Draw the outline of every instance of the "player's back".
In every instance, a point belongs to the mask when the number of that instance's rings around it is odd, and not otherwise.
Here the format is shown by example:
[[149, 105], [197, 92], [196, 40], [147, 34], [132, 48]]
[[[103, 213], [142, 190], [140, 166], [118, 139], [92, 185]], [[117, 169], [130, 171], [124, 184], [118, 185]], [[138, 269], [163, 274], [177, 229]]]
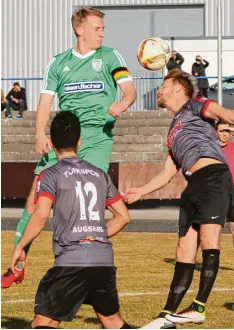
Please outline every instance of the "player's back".
[[113, 255], [112, 246], [107, 237], [107, 232], [105, 222], [105, 205], [119, 199], [119, 194], [106, 173], [101, 170], [82, 160], [78, 156], [64, 158], [54, 166], [45, 171], [40, 181], [39, 194], [50, 194], [54, 201], [53, 230], [53, 243], [55, 258], [55, 264], [59, 266], [113, 266]]

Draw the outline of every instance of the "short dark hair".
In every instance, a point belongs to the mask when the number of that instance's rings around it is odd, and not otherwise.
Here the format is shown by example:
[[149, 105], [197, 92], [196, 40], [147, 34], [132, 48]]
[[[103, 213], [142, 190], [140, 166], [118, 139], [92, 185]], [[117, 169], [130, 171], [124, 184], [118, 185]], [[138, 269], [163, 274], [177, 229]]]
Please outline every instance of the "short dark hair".
[[222, 124], [228, 124], [230, 126], [228, 123], [223, 120], [219, 120], [216, 124], [216, 129], [218, 129], [218, 126]]
[[52, 121], [50, 130], [51, 140], [54, 147], [59, 151], [76, 151], [79, 138], [80, 138], [80, 125], [78, 117], [76, 115], [69, 111], [65, 111], [57, 114]]
[[17, 82], [16, 82], [12, 85], [15, 86], [19, 86], [20, 88], [20, 84]]

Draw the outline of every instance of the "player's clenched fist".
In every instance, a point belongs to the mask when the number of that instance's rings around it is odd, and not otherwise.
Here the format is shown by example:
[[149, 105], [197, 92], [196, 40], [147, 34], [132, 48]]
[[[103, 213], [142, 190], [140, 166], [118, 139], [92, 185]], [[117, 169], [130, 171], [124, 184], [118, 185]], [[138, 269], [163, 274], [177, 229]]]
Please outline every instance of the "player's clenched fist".
[[52, 145], [50, 139], [44, 134], [42, 135], [40, 135], [36, 136], [36, 152], [40, 154], [43, 154], [48, 152], [51, 147], [52, 149]]
[[122, 102], [118, 101], [120, 102], [115, 102], [111, 104], [109, 108], [109, 112], [112, 116], [116, 118], [116, 117], [120, 117], [119, 116], [122, 112], [126, 111], [126, 107], [124, 106]]
[[124, 193], [123, 198], [124, 202], [128, 203], [129, 204], [130, 204], [137, 201], [138, 200], [142, 198], [143, 194], [141, 188], [130, 188]]

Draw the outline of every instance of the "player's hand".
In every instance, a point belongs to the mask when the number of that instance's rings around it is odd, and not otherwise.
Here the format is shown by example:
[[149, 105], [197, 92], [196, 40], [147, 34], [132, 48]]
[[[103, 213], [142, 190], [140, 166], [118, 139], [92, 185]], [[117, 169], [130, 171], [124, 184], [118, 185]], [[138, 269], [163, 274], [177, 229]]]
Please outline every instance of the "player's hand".
[[130, 204], [131, 204], [141, 199], [143, 195], [142, 190], [141, 188], [129, 188], [123, 195], [123, 199], [125, 203]]
[[36, 136], [36, 152], [39, 154], [44, 154], [48, 152], [51, 147], [52, 149], [52, 145], [50, 139], [44, 134], [42, 135], [40, 135]]
[[24, 267], [24, 263], [26, 259], [26, 254], [24, 250], [18, 245], [17, 245], [14, 252], [12, 259], [11, 265], [11, 269], [14, 274], [17, 273], [17, 268], [18, 270], [17, 265], [20, 260], [22, 263], [23, 269]]
[[120, 117], [119, 116], [122, 112], [126, 111], [126, 108], [121, 101], [117, 101], [119, 102], [115, 102], [111, 104], [109, 108], [109, 112], [112, 116], [116, 118], [116, 117]]

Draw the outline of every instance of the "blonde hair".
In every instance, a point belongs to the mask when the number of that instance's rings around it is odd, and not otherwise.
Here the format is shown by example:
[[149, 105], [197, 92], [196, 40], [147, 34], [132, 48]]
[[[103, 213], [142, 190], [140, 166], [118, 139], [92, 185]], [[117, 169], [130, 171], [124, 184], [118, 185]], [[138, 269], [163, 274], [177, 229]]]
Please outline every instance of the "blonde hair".
[[99, 10], [95, 8], [91, 7], [81, 7], [78, 9], [74, 10], [71, 20], [73, 30], [77, 37], [77, 35], [76, 30], [77, 26], [84, 22], [87, 18], [89, 16], [96, 16], [102, 18], [106, 15], [105, 14]]

